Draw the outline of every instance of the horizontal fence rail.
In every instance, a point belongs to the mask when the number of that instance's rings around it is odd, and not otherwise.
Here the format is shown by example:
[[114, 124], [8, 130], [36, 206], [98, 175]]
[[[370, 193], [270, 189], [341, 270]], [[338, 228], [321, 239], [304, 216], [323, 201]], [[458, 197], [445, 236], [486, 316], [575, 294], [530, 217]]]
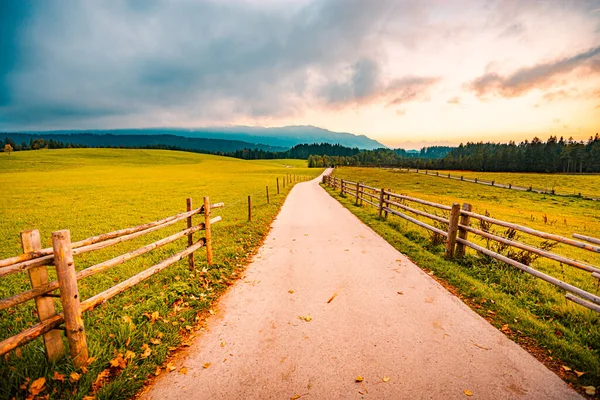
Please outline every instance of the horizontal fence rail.
[[438, 177], [456, 180], [478, 184], [520, 191], [532, 192], [542, 194], [571, 197], [575, 196], [584, 199], [589, 200], [600, 201], [600, 196], [596, 195], [582, 194], [581, 192], [567, 193], [560, 193], [555, 191], [554, 188], [550, 189], [543, 189], [535, 188], [532, 186], [526, 187], [515, 185], [511, 183], [505, 184], [496, 182], [495, 180], [489, 181], [480, 180], [479, 178], [468, 178], [463, 175], [459, 176], [453, 175], [444, 171], [431, 171], [426, 169], [395, 167], [390, 167], [380, 166], [383, 170], [397, 171], [420, 174], [434, 177]]
[[[335, 189], [339, 189], [341, 194], [355, 198], [355, 205], [368, 204], [377, 208], [380, 217], [385, 218], [390, 214], [401, 218], [443, 237], [446, 249], [445, 254], [448, 258], [464, 256], [467, 247], [517, 268], [527, 273], [566, 291], [566, 299], [600, 313], [600, 297], [537, 270], [531, 267], [468, 240], [468, 233], [490, 240], [533, 253], [541, 257], [589, 272], [595, 278], [600, 279], [600, 267], [557, 254], [547, 250], [504, 237], [470, 226], [471, 220], [476, 219], [489, 224], [500, 226], [524, 233], [541, 239], [548, 240], [595, 253], [600, 253], [599, 239], [573, 233], [574, 238], [582, 241], [572, 239], [489, 217], [471, 211], [471, 205], [465, 203], [462, 207], [456, 203], [451, 206], [436, 203], [392, 192], [391, 189], [376, 188], [357, 182], [348, 181], [329, 175], [323, 175], [323, 184]], [[408, 203], [414, 203], [440, 210], [441, 215], [413, 208]], [[406, 214], [409, 213], [432, 220], [438, 227]]]
[[[211, 225], [223, 221], [220, 216], [211, 218], [211, 210], [223, 207], [224, 203], [210, 204], [209, 197], [204, 197], [204, 206], [193, 209], [191, 197], [187, 199], [187, 211], [161, 220], [96, 236], [76, 242], [71, 242], [69, 230], [52, 232], [53, 247], [42, 249], [38, 230], [24, 231], [21, 235], [24, 254], [0, 260], [0, 277], [12, 273], [28, 271], [32, 285], [31, 289], [0, 300], [0, 311], [31, 300], [35, 300], [40, 323], [0, 342], [0, 355], [3, 355], [41, 336], [43, 337], [47, 356], [51, 361], [55, 361], [65, 353], [61, 331], [66, 333], [70, 355], [76, 366], [84, 365], [88, 357], [86, 337], [81, 314], [92, 309], [183, 259], [188, 258], [189, 269], [195, 269], [194, 252], [204, 247], [207, 251], [207, 264], [212, 265], [212, 240]], [[83, 301], [79, 300], [78, 281], [104, 271], [182, 238], [188, 238], [186, 248], [137, 274]], [[185, 220], [187, 224], [187, 228], [164, 238], [108, 260], [79, 271], [75, 270], [74, 256], [101, 249], [159, 230]], [[57, 280], [49, 281], [46, 265], [55, 265]], [[60, 297], [63, 313], [56, 312], [53, 298]], [[193, 226], [193, 215], [204, 214], [204, 221]], [[204, 237], [194, 241], [193, 234], [199, 231], [204, 231]], [[56, 290], [60, 291], [60, 296], [53, 294]]]

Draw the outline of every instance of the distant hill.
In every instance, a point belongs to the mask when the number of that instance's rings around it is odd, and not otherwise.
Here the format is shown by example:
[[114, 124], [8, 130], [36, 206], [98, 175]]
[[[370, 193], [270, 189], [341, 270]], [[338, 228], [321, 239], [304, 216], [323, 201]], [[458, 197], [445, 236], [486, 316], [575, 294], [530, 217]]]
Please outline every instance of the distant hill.
[[193, 138], [178, 136], [167, 134], [143, 135], [74, 133], [60, 133], [55, 132], [31, 133], [0, 133], [0, 141], [8, 137], [18, 145], [38, 139], [54, 140], [65, 143], [69, 143], [89, 147], [145, 147], [160, 146], [205, 152], [229, 153], [245, 149], [257, 149], [272, 152], [279, 152], [287, 150], [287, 148], [247, 142], [236, 140]]
[[32, 131], [20, 132], [29, 134], [46, 135], [85, 134], [93, 134], [97, 135], [108, 134], [122, 136], [147, 135], [172, 135], [182, 137], [200, 139], [217, 139], [233, 141], [240, 141], [255, 144], [245, 147], [254, 148], [260, 148], [255, 145], [269, 146], [276, 148], [290, 148], [298, 144], [317, 143], [339, 144], [346, 147], [364, 149], [386, 148], [386, 146], [366, 136], [340, 132], [335, 132], [311, 126], [291, 126], [272, 128], [236, 126], [232, 127], [196, 128], [153, 128], [131, 129], [89, 130]]

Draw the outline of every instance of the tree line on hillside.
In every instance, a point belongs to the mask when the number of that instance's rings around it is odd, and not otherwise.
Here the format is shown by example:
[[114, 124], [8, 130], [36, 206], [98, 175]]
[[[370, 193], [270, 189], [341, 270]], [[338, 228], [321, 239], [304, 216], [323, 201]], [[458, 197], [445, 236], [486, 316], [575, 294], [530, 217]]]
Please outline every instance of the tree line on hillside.
[[526, 140], [518, 144], [514, 142], [504, 143], [466, 143], [452, 149], [445, 157], [436, 159], [407, 157], [388, 149], [369, 150], [350, 157], [327, 158], [317, 156], [309, 157], [309, 165], [320, 167], [331, 165], [362, 166], [382, 166], [427, 169], [452, 170], [467, 170], [493, 172], [581, 173], [595, 173], [600, 172], [600, 135], [597, 134], [586, 141], [576, 141], [571, 138], [567, 140], [552, 136], [545, 142], [536, 137], [530, 141]]
[[[495, 172], [542, 172], [587, 173], [600, 172], [600, 135], [597, 134], [586, 141], [576, 141], [571, 138], [567, 140], [552, 135], [545, 143], [537, 137], [530, 141], [526, 140], [518, 144], [512, 141], [508, 143], [466, 143], [454, 148], [443, 146], [435, 146], [421, 149], [418, 153], [407, 152], [401, 149], [392, 150], [388, 149], [364, 150], [326, 143], [314, 144], [299, 144], [286, 151], [272, 151], [256, 148], [247, 148], [230, 152], [197, 150], [161, 144], [131, 147], [125, 146], [112, 146], [125, 148], [163, 149], [189, 151], [219, 155], [245, 159], [272, 159], [291, 158], [308, 160], [309, 167], [346, 166], [383, 166], [428, 169], [456, 169]], [[65, 143], [51, 139], [32, 139], [27, 143], [17, 144], [8, 136], [3, 142], [10, 145], [15, 151], [45, 148], [87, 147], [79, 144]]]

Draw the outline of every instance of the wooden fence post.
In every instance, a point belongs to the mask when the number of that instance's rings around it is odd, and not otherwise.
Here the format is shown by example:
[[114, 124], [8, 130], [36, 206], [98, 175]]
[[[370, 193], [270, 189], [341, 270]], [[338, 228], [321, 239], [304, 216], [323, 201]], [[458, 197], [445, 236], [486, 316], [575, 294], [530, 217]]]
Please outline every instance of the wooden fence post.
[[70, 354], [75, 366], [80, 367], [86, 364], [88, 357], [88, 351], [81, 309], [75, 269], [71, 244], [70, 230], [60, 230], [52, 233], [52, 238], [54, 257], [60, 291], [60, 296], [62, 304], [65, 323], [66, 333], [69, 345]]
[[[65, 351], [62, 339], [62, 334], [60, 330], [53, 330], [43, 335], [43, 339], [48, 359], [53, 362], [57, 360], [63, 355]], [[21, 231], [21, 242], [24, 253], [35, 252], [42, 249], [39, 230]], [[42, 296], [35, 297], [35, 301], [38, 317], [41, 322], [55, 315], [56, 311], [53, 299], [42, 295]], [[45, 285], [49, 282], [47, 269], [46, 266], [34, 267], [28, 270], [30, 281], [33, 288]]]
[[[388, 211], [384, 211], [384, 219], [387, 219], [388, 215]], [[385, 197], [387, 201], [389, 202], [390, 198], [390, 194], [388, 193]], [[391, 192], [391, 188], [388, 188], [388, 192]], [[386, 206], [390, 206], [388, 205], [390, 204], [386, 203]]]
[[384, 193], [384, 188], [381, 188], [380, 192], [379, 205], [379, 210], [378, 215], [380, 219], [382, 216], [383, 211]]
[[287, 178], [283, 177], [282, 182], [282, 187], [284, 188], [286, 187], [285, 182], [286, 184], [286, 179]]
[[358, 179], [356, 185], [355, 201], [355, 205], [358, 205], [359, 203], [359, 193], [360, 185], [358, 181]]
[[[188, 266], [190, 270], [193, 270], [195, 266], [194, 258], [194, 254], [193, 252], [188, 255]], [[186, 199], [187, 211], [192, 211], [193, 207], [192, 206], [192, 198], [188, 198]], [[191, 215], [187, 219], [187, 228], [191, 228], [193, 225], [193, 220]], [[188, 236], [188, 247], [193, 245], [193, 235], [191, 232]]]
[[279, 180], [278, 176], [276, 179], [277, 193], [278, 194], [280, 194]]
[[248, 195], [248, 221], [252, 221], [252, 199], [251, 195]]
[[211, 205], [209, 197], [205, 195], [204, 200], [204, 204], [205, 230], [205, 243], [206, 251], [207, 263], [210, 267], [213, 263], [213, 255], [212, 242], [211, 221], [210, 223], [211, 215]]
[[344, 181], [345, 180], [341, 179], [340, 190], [340, 194], [343, 195], [344, 193]]
[[458, 223], [460, 215], [460, 205], [457, 203], [453, 203], [449, 219], [448, 230], [448, 235], [446, 239], [446, 247], [445, 256], [448, 258], [454, 258], [454, 251], [456, 242], [456, 238], [458, 230]]
[[359, 205], [361, 206], [363, 205], [364, 191], [364, 187], [361, 185], [359, 185], [360, 190], [359, 201]]
[[[461, 243], [457, 243], [456, 250], [456, 256], [461, 257], [465, 256], [465, 249], [466, 249], [465, 245]], [[460, 224], [464, 226], [470, 226], [470, 217], [461, 213]], [[466, 241], [468, 233], [466, 230], [459, 228], [458, 237]], [[471, 211], [472, 209], [471, 204], [465, 203], [461, 206], [463, 211]]]
[[270, 187], [266, 186], [266, 196], [267, 204], [270, 204], [269, 192], [269, 188]]

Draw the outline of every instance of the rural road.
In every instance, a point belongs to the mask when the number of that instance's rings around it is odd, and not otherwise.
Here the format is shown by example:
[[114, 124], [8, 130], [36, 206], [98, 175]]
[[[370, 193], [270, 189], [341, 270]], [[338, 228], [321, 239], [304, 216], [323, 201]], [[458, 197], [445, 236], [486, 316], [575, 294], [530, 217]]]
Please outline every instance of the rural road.
[[[174, 360], [178, 370], [162, 374], [141, 397], [147, 399], [287, 399], [299, 397], [303, 399], [571, 399], [582, 398], [549, 370], [465, 305], [361, 222], [321, 188], [316, 180], [297, 184], [289, 195], [264, 244], [242, 278], [221, 298], [217, 314], [207, 321], [206, 331]], [[187, 367], [187, 374], [179, 373], [181, 367]], [[354, 382], [359, 375], [364, 382]]]

